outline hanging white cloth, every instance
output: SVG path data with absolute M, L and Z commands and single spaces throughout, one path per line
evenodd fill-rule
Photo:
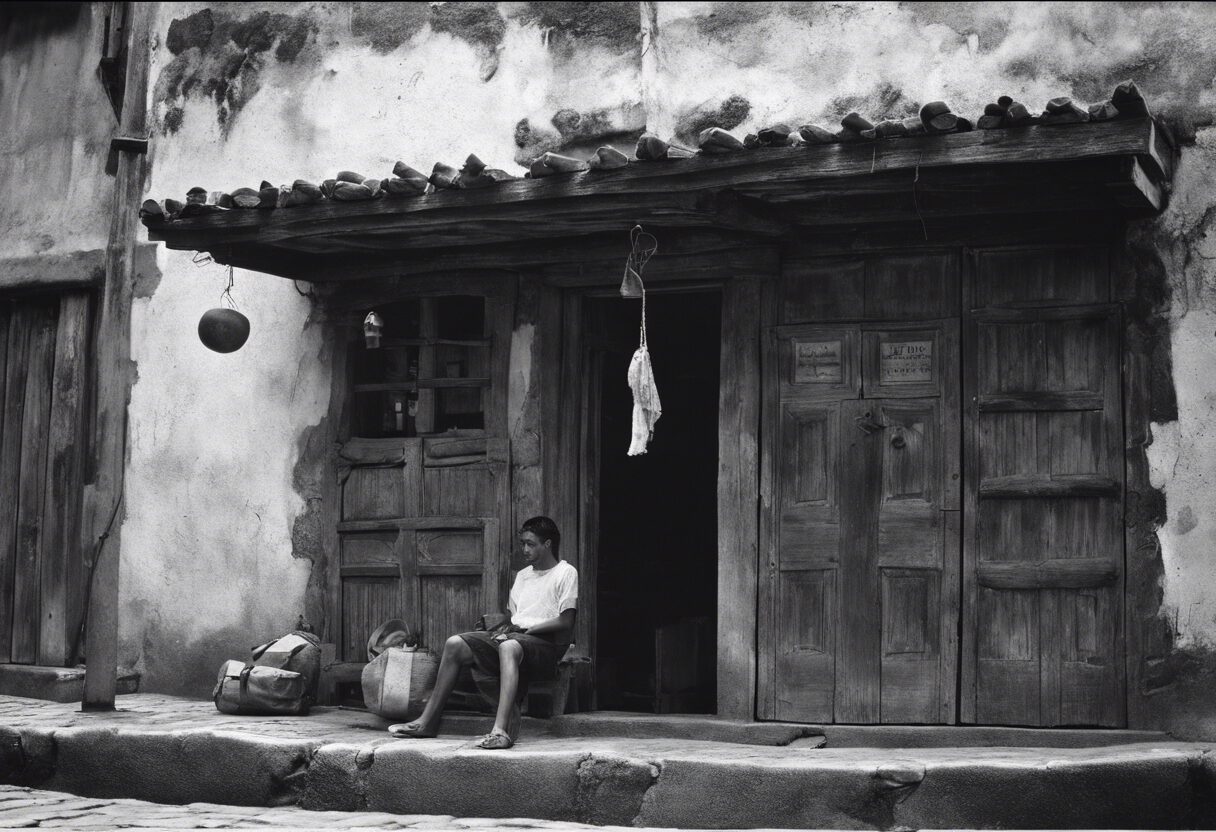
M 645 264 L 657 250 L 657 240 L 637 225 L 630 231 L 631 248 L 620 290 L 622 297 L 641 299 L 641 316 L 639 346 L 632 357 L 627 373 L 627 382 L 632 392 L 633 400 L 631 439 L 628 455 L 634 456 L 646 453 L 648 444 L 653 438 L 655 424 L 661 416 L 661 406 L 647 345 L 646 296 L 642 275 Z
M 660 400 L 655 381 L 649 353 L 643 336 L 643 343 L 635 352 L 631 360 L 627 375 L 628 384 L 633 394 L 632 428 L 631 441 L 627 455 L 634 456 L 646 453 L 648 443 L 652 439 L 655 425 L 662 413 Z

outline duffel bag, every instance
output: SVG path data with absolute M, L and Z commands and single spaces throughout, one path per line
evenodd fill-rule
M 310 704 L 315 703 L 318 689 L 321 665 L 321 654 L 319 639 L 314 634 L 302 631 L 296 631 L 253 648 L 251 652 L 251 664 L 255 666 L 267 667 L 296 672 L 304 677 L 304 694 Z
M 389 647 L 367 664 L 360 675 L 365 706 L 373 713 L 389 719 L 413 719 L 421 713 L 433 690 L 438 670 L 439 661 L 427 651 L 414 648 Z
M 226 714 L 245 715 L 303 715 L 308 713 L 309 707 L 305 689 L 306 681 L 303 675 L 297 672 L 266 666 L 257 666 L 230 659 L 221 667 L 217 684 L 213 692 L 213 698 L 218 710 Z

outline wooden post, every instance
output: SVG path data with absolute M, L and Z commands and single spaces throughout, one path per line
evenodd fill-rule
M 717 714 L 721 717 L 749 720 L 756 718 L 756 654 L 759 515 L 759 431 L 761 386 L 760 367 L 760 280 L 752 278 L 729 280 L 723 289 L 720 376 L 718 503 L 718 575 Z
M 117 681 L 120 528 L 122 520 L 123 481 L 126 456 L 127 410 L 132 380 L 130 361 L 130 320 L 134 273 L 134 251 L 140 227 L 138 214 L 146 173 L 146 157 L 143 152 L 119 148 L 114 205 L 106 257 L 106 272 L 97 342 L 96 480 L 87 504 L 94 509 L 85 516 L 85 549 L 94 559 L 86 625 L 86 676 L 82 706 L 84 710 L 113 710 Z M 131 4 L 126 82 L 119 136 L 141 139 L 147 135 L 147 86 L 150 28 L 156 5 L 139 1 Z

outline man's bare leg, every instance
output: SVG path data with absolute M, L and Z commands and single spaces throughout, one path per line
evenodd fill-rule
M 435 734 L 446 702 L 458 680 L 461 670 L 473 663 L 473 653 L 467 643 L 457 634 L 446 640 L 444 647 L 434 689 L 422 713 L 419 718 L 401 727 L 401 732 L 420 736 Z
M 499 645 L 500 668 L 500 694 L 495 723 L 491 733 L 505 735 L 515 739 L 511 732 L 517 728 L 517 698 L 520 676 L 519 669 L 523 654 L 522 646 L 516 641 L 508 639 Z

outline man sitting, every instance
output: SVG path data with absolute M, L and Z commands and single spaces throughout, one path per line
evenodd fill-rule
M 452 636 L 445 642 L 434 690 L 418 720 L 388 728 L 394 736 L 420 738 L 436 736 L 440 716 L 463 668 L 470 667 L 480 690 L 491 693 L 497 681 L 497 711 L 493 730 L 477 744 L 483 749 L 510 749 L 517 736 L 520 720 L 519 705 L 531 681 L 553 678 L 557 664 L 573 639 L 578 583 L 577 570 L 559 556 L 560 532 L 549 517 L 533 517 L 522 525 L 519 536 L 526 565 L 517 575 L 509 595 L 510 622 L 488 630 L 478 630 Z

